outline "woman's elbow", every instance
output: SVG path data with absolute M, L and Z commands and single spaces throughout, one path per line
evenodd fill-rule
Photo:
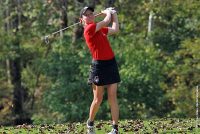
M 116 28 L 113 27 L 109 29 L 109 34 L 112 34 L 110 35 L 119 33 L 120 29 L 119 31 L 119 28 L 114 27 Z
M 116 34 L 120 32 L 119 28 L 116 28 L 114 31 L 115 35 Z
M 120 31 L 120 29 L 118 27 L 116 32 L 119 33 Z

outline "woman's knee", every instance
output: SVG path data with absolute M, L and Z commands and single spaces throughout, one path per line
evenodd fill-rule
M 102 103 L 103 99 L 103 97 L 96 97 L 95 99 L 94 97 L 93 103 L 94 101 L 95 105 L 100 105 Z

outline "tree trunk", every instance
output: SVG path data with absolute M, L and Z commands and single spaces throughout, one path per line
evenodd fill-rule
M 64 28 L 68 26 L 68 13 L 67 15 L 68 1 L 66 0 L 61 0 L 61 16 L 62 24 L 62 28 Z
M 14 59 L 9 63 L 11 63 L 10 67 L 11 73 L 11 78 L 14 90 L 13 95 L 13 114 L 15 115 L 16 119 L 16 120 L 20 120 L 22 118 L 24 110 L 23 109 L 23 100 L 24 100 L 21 83 L 21 68 L 20 66 L 21 58 L 19 57 Z M 19 43 L 14 43 L 15 47 L 19 47 Z M 16 123 L 14 124 L 19 124 L 17 123 Z M 14 122 L 16 122 L 15 120 Z
M 11 80 L 10 67 L 10 63 L 9 59 L 6 59 L 6 67 L 7 81 L 9 86 L 11 84 Z M 5 24 L 5 30 L 8 34 L 10 33 L 8 33 L 10 29 L 10 24 L 8 19 Z M 8 6 L 7 9 L 5 12 L 5 17 L 7 18 L 9 15 L 9 11 L 10 13 L 9 8 Z
M 67 0 L 59 0 L 58 2 L 59 4 L 60 18 L 61 23 L 60 28 L 60 30 L 66 27 L 67 27 L 68 23 L 67 14 Z M 59 41 L 62 41 L 63 33 L 63 31 L 60 31 L 60 35 L 61 39 L 60 37 L 61 40 Z
M 153 11 L 151 10 L 149 15 L 148 26 L 148 36 L 149 36 L 152 30 L 153 16 Z M 149 1 L 152 3 L 150 4 L 153 4 L 153 0 Z
M 81 38 L 83 33 L 83 26 L 81 25 L 77 25 L 79 26 L 75 26 L 73 32 L 72 42 L 73 46 L 76 44 L 78 38 Z M 74 23 L 75 23 L 79 22 L 80 14 L 79 14 L 81 9 L 83 8 L 83 4 L 84 4 L 81 0 L 81 2 L 77 0 L 75 0 L 75 16 Z
M 9 59 L 6 59 L 6 67 L 7 81 L 8 85 L 12 84 L 11 83 L 11 79 L 10 68 L 10 63 Z
M 24 108 L 24 105 L 26 92 L 25 88 L 22 87 L 21 82 L 21 70 L 22 72 L 21 63 L 20 46 L 20 42 L 18 37 L 13 43 L 13 46 L 15 46 L 13 51 L 15 51 L 17 55 L 16 57 L 11 60 L 10 61 L 11 82 L 13 85 L 13 113 L 15 118 L 14 119 L 14 123 L 15 125 L 27 123 L 31 123 L 31 120 L 29 116 Z M 18 36 L 19 29 L 18 28 L 21 23 L 21 13 L 22 15 L 21 6 L 21 0 L 17 0 L 15 4 L 14 7 L 17 7 L 18 13 L 17 15 L 12 21 L 14 27 L 11 28 L 17 29 L 16 30 L 15 36 Z

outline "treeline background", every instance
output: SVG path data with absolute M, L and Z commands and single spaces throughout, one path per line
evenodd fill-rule
M 94 6 L 97 13 L 106 8 L 111 6 L 117 8 L 120 25 L 120 32 L 118 35 L 109 37 L 112 47 L 116 55 L 122 81 L 119 85 L 118 92 L 118 98 L 120 109 L 120 119 L 141 119 L 171 117 L 182 118 L 191 118 L 195 117 L 195 92 L 196 86 L 200 84 L 200 2 L 197 0 L 14 0 L 0 0 L 0 125 L 13 125 L 27 123 L 32 123 L 36 124 L 45 123 L 59 123 L 77 121 L 85 121 L 88 117 L 89 107 L 92 100 L 92 93 L 91 88 L 87 83 L 88 72 L 91 60 L 91 57 L 82 35 L 83 29 L 81 25 L 69 29 L 58 34 L 55 38 L 50 40 L 50 44 L 47 46 L 41 38 L 49 34 L 79 21 L 79 12 L 84 6 L 89 5 Z M 97 119 L 110 120 L 109 104 L 105 100 L 97 115 Z M 108 97 L 105 92 L 104 100 Z

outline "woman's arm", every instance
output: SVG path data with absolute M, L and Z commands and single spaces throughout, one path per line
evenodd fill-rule
M 105 10 L 101 12 L 106 15 L 104 19 L 96 24 L 96 27 L 95 32 L 99 31 L 101 28 L 105 27 L 110 23 L 111 19 L 111 11 L 109 10 Z
M 111 34 L 109 35 L 114 34 L 115 34 L 119 32 L 119 24 L 117 14 L 116 12 L 112 14 L 112 18 L 113 22 L 112 23 L 112 27 L 109 27 L 108 30 L 108 34 Z

